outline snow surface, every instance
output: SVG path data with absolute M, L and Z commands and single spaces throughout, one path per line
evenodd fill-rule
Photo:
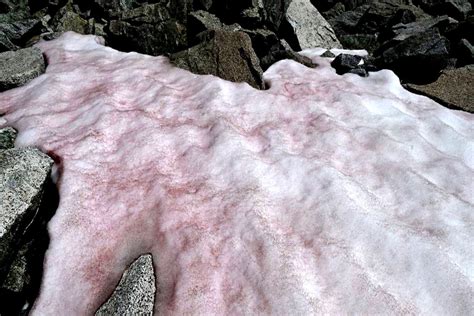
M 160 314 L 232 315 L 381 314 L 472 315 L 474 267 L 473 238 L 474 115 L 444 108 L 429 99 L 405 91 L 392 71 L 381 71 L 364 78 L 349 74 L 338 77 L 326 58 L 312 57 L 320 66 L 312 70 L 292 61 L 280 61 L 264 74 L 270 90 L 258 91 L 245 84 L 230 83 L 211 76 L 199 76 L 173 67 L 165 57 L 152 57 L 134 53 L 123 53 L 103 46 L 97 37 L 68 33 L 57 40 L 39 44 L 49 63 L 46 73 L 26 86 L 0 94 L 0 109 L 7 123 L 19 129 L 18 146 L 38 146 L 55 157 L 61 201 L 57 213 L 50 223 L 51 244 L 46 257 L 41 293 L 32 315 L 82 315 L 94 313 L 113 290 L 126 266 L 142 253 L 152 252 L 157 276 L 156 312 Z

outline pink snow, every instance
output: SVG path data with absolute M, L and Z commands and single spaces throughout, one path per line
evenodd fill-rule
M 49 226 L 51 244 L 46 256 L 40 296 L 34 306 L 33 315 L 92 315 L 113 290 L 125 268 L 140 254 L 152 252 L 157 276 L 156 314 L 234 315 L 387 314 L 467 315 L 473 313 L 474 250 L 473 214 L 474 208 L 474 115 L 444 108 L 429 99 L 405 91 L 392 71 L 381 71 L 364 78 L 349 74 L 339 77 L 329 65 L 330 59 L 318 58 L 316 50 L 305 52 L 320 66 L 312 70 L 292 61 L 282 61 L 272 66 L 263 76 L 271 89 L 263 91 L 210 76 L 198 76 L 172 66 L 166 58 L 119 52 L 103 46 L 97 37 L 68 33 L 57 40 L 39 44 L 49 63 L 46 73 L 25 86 L 0 94 L 0 113 L 6 113 L 0 126 L 9 125 L 20 130 L 17 146 L 36 146 L 55 157 L 61 203 Z

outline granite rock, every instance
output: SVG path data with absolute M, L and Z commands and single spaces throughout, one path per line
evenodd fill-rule
M 9 149 L 14 147 L 14 143 L 17 133 L 17 131 L 11 127 L 7 127 L 5 128 L 1 128 L 0 131 L 0 150 L 2 150 Z
M 124 273 L 117 287 L 107 302 L 104 303 L 98 310 L 95 315 L 98 316 L 121 315 L 153 315 L 155 293 L 156 289 L 153 262 L 151 254 L 144 254 L 134 261 Z
M 264 85 L 262 78 L 262 71 L 257 57 L 252 47 L 250 36 L 242 32 L 210 31 L 203 42 L 186 50 L 171 55 L 170 59 L 177 66 L 197 74 L 212 74 L 233 82 L 247 82 L 253 87 L 262 89 Z
M 3 69 L 0 73 L 0 91 L 2 91 L 20 86 L 41 75 L 45 70 L 45 62 L 41 50 L 34 47 L 22 49 L 16 51 L 11 51 L 0 53 L 0 69 Z

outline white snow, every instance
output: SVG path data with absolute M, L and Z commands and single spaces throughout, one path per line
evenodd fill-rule
M 37 146 L 56 157 L 60 205 L 49 226 L 51 242 L 46 258 L 41 294 L 34 307 L 32 315 L 82 315 L 94 313 L 113 290 L 126 266 L 141 253 L 152 252 L 157 275 L 156 314 L 234 315 L 383 314 L 473 315 L 474 243 L 473 231 L 474 117 L 470 114 L 447 109 L 430 100 L 405 91 L 392 71 L 379 71 L 364 79 L 352 74 L 337 76 L 328 59 L 311 56 L 320 66 L 312 70 L 292 61 L 282 61 L 272 66 L 264 75 L 271 88 L 262 92 L 244 84 L 229 83 L 213 76 L 198 76 L 172 66 L 166 58 L 119 52 L 101 45 L 97 38 L 68 33 L 57 40 L 39 44 L 50 62 L 45 74 L 23 87 L 0 94 L 0 113 L 5 111 L 6 124 L 19 129 L 18 146 Z

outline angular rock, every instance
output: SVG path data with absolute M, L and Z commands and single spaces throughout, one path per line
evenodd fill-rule
M 87 34 L 91 32 L 88 21 L 84 19 L 78 14 L 72 11 L 68 10 L 64 10 L 59 14 L 54 17 L 51 22 L 53 26 L 54 31 L 59 32 L 73 31 L 77 33 L 83 34 Z
M 211 31 L 207 35 L 204 42 L 188 49 L 171 55 L 170 60 L 177 66 L 197 74 L 211 74 L 230 81 L 237 82 L 246 82 L 252 86 L 260 89 L 264 88 L 262 76 L 262 71 L 257 57 L 252 47 L 250 36 L 242 32 Z
M 5 128 L 1 128 L 0 131 L 0 150 L 3 150 L 13 148 L 14 146 L 15 139 L 17 134 L 17 131 L 11 127 L 7 127 Z
M 336 69 L 336 73 L 341 75 L 348 72 L 353 69 L 359 68 L 359 66 L 363 63 L 362 61 L 362 57 L 357 55 L 344 54 L 340 54 L 335 57 L 335 59 L 331 62 L 331 66 Z
M 340 42 L 344 48 L 349 49 L 365 49 L 370 53 L 374 52 L 378 48 L 380 44 L 378 40 L 377 34 L 351 34 L 349 35 L 340 35 L 339 38 Z
M 41 28 L 41 21 L 38 19 L 26 19 L 26 20 L 6 22 L 0 23 L 0 38 L 3 38 L 2 42 L 9 41 L 15 45 L 19 46 L 23 46 L 31 37 L 35 35 L 39 35 Z
M 463 39 L 458 43 L 457 47 L 458 65 L 466 65 L 474 63 L 474 47 L 467 39 Z
M 262 0 L 265 13 L 265 18 L 266 24 L 269 29 L 273 31 L 278 31 L 280 25 L 284 19 L 287 10 L 291 0 Z
M 21 49 L 17 51 L 12 51 L 0 53 L 0 69 L 3 69 L 0 73 L 0 91 L 2 91 L 20 86 L 37 77 L 45 71 L 45 62 L 41 50 L 35 47 L 29 47 L 31 48 Z
M 410 82 L 424 82 L 429 81 L 436 77 L 442 69 L 446 67 L 448 63 L 450 45 L 448 40 L 439 33 L 438 29 L 434 28 L 422 33 L 404 38 L 399 42 L 393 41 L 394 45 L 379 51 L 375 51 L 376 63 L 378 67 L 391 69 L 401 77 Z
M 292 31 L 287 35 L 291 38 L 286 38 L 295 50 L 299 50 L 318 47 L 329 48 L 342 48 L 333 30 L 330 25 L 318 11 L 310 2 L 310 0 L 291 0 L 285 16 L 288 27 Z
M 334 58 L 336 57 L 334 53 L 333 54 L 330 50 L 326 50 L 323 54 L 319 55 L 322 57 L 329 58 Z
M 443 15 L 445 14 L 458 20 L 464 20 L 472 9 L 472 3 L 468 0 L 427 0 L 423 1 L 420 1 L 420 6 L 427 12 L 432 15 Z
M 473 101 L 474 89 L 474 65 L 470 65 L 457 69 L 443 70 L 440 76 L 435 82 L 425 85 L 406 84 L 405 87 L 412 92 L 427 96 L 447 107 L 456 109 L 460 109 L 474 114 L 474 105 Z
M 122 315 L 153 315 L 155 294 L 156 290 L 154 270 L 152 257 L 149 253 L 141 256 L 133 262 L 130 266 L 124 273 L 116 289 L 107 302 L 102 305 L 95 314 L 97 316 Z
M 0 284 L 4 281 L 11 263 L 17 252 L 23 234 L 29 225 L 35 220 L 40 203 L 43 190 L 43 186 L 51 170 L 53 161 L 46 155 L 35 149 L 11 149 L 0 151 Z

